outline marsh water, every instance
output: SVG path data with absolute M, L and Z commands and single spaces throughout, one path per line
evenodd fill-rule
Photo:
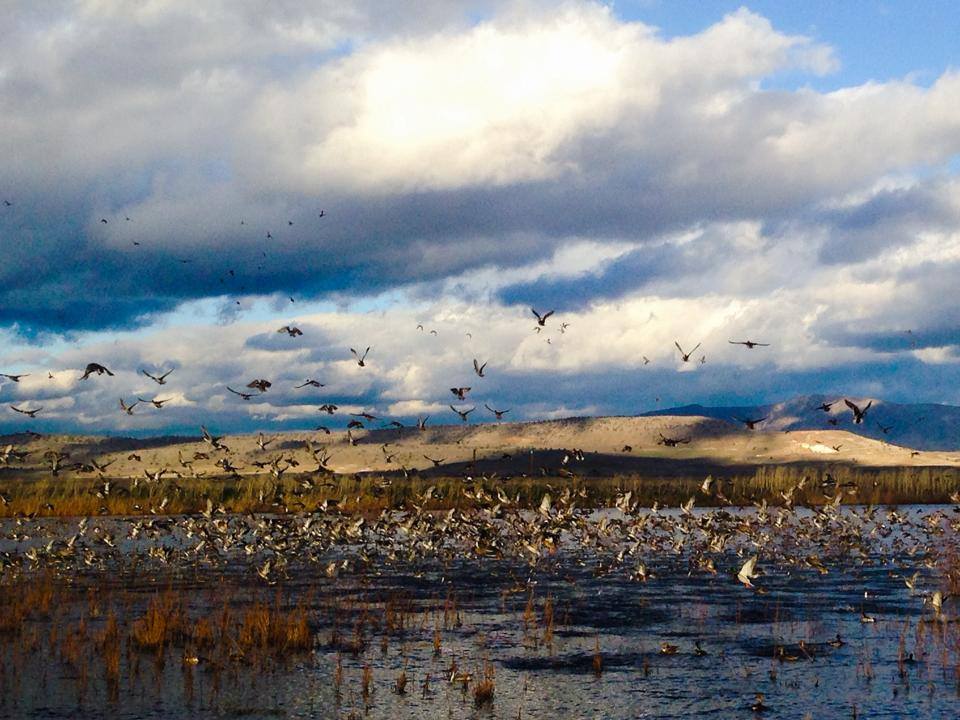
M 5 521 L 0 550 L 8 560 L 2 592 L 47 593 L 47 608 L 22 610 L 18 628 L 4 627 L 0 641 L 0 718 L 82 717 L 631 718 L 747 717 L 792 718 L 956 718 L 960 704 L 960 630 L 952 597 L 936 612 L 929 603 L 932 591 L 948 591 L 946 565 L 957 545 L 955 508 L 922 506 L 898 509 L 899 524 L 878 519 L 866 533 L 870 541 L 848 555 L 841 537 L 832 556 L 818 555 L 787 527 L 782 536 L 747 533 L 729 544 L 706 572 L 688 544 L 672 543 L 677 527 L 641 551 L 645 579 L 636 575 L 637 558 L 616 564 L 617 547 L 563 543 L 533 563 L 522 557 L 446 556 L 356 560 L 357 543 L 325 548 L 322 562 L 289 562 L 281 578 L 258 575 L 239 553 L 220 562 L 151 564 L 142 546 L 153 542 L 125 531 L 134 521 L 92 518 L 86 533 L 120 537 L 106 559 L 80 554 L 74 565 L 44 564 L 30 549 L 76 532 L 71 520 Z M 160 595 L 178 603 L 188 624 L 259 604 L 277 611 L 302 611 L 309 620 L 310 646 L 293 651 L 216 649 L 182 633 L 155 647 L 140 647 L 122 632 L 144 617 Z M 112 684 L 101 658 L 106 636 L 120 626 L 119 666 Z M 735 577 L 744 557 L 757 553 L 761 571 L 750 590 Z M 174 547 L 191 542 L 172 525 L 164 542 Z M 492 684 L 490 697 L 476 694 L 483 678 Z M 785 563 L 792 553 L 806 562 Z

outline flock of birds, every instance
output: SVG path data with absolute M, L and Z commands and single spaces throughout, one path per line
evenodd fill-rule
M 272 381 L 261 378 L 254 378 L 241 390 L 225 384 L 226 391 L 247 402 L 268 391 L 273 385 Z M 121 397 L 118 403 L 120 411 L 131 417 L 139 404 L 151 405 L 156 409 L 161 409 L 174 398 L 146 398 L 138 396 L 131 401 Z M 107 366 L 97 362 L 88 363 L 78 380 L 86 380 L 92 376 L 115 375 Z M 161 373 L 141 369 L 140 373 L 160 386 L 167 386 L 167 379 L 175 370 L 171 368 Z M 10 404 L 10 410 L 33 420 L 44 410 L 44 406 L 34 407 Z M 536 319 L 535 332 L 540 333 L 546 328 L 548 320 L 555 314 L 554 310 L 541 313 L 535 308 L 530 309 Z M 471 414 L 477 410 L 476 406 L 464 408 L 450 404 L 449 409 L 464 423 L 469 422 Z M 367 358 L 372 348 L 368 346 L 363 350 L 349 349 L 358 367 L 367 368 Z M 499 423 L 510 412 L 512 408 L 497 408 L 484 401 L 483 406 Z M 288 324 L 279 328 L 276 332 L 294 339 L 305 335 L 297 325 Z M 467 400 L 473 386 L 459 386 L 450 388 L 453 398 L 462 402 Z M 487 361 L 482 362 L 474 357 L 472 363 L 474 375 L 479 379 L 486 378 Z M 684 351 L 678 340 L 675 345 L 680 354 L 680 361 L 688 363 L 702 344 L 698 343 L 690 352 Z M 750 350 L 759 347 L 768 347 L 770 343 L 763 343 L 750 340 L 729 340 L 730 344 L 741 345 Z M 17 384 L 31 373 L 0 373 L 0 378 Z M 319 389 L 327 385 L 315 379 L 309 378 L 293 389 L 312 388 Z M 325 403 L 318 408 L 321 413 L 334 414 L 338 408 L 335 404 Z M 564 322 L 559 324 L 559 333 L 565 334 L 571 324 Z M 363 426 L 356 419 L 348 422 L 348 430 Z M 751 429 L 763 419 L 743 422 Z M 427 418 L 420 417 L 417 426 L 424 429 Z M 365 413 L 355 414 L 372 420 L 377 418 Z M 417 324 L 417 331 L 427 332 L 422 324 Z M 704 365 L 707 356 L 701 355 L 699 362 Z M 54 374 L 48 370 L 48 379 L 55 380 Z M 327 426 L 320 426 L 317 430 L 328 431 Z M 432 329 L 429 333 L 436 336 L 439 331 Z M 391 421 L 391 425 L 400 425 L 399 421 Z M 644 356 L 644 364 L 649 364 L 649 359 Z M 857 424 L 862 416 L 858 414 Z
M 314 510 L 262 515 L 236 513 L 208 499 L 205 511 L 196 516 L 147 515 L 137 518 L 83 518 L 65 532 L 62 522 L 20 517 L 5 524 L 0 540 L 0 571 L 20 572 L 50 567 L 64 573 L 109 571 L 127 562 L 157 566 L 233 568 L 251 566 L 262 581 L 273 584 L 285 576 L 318 567 L 328 576 L 381 568 L 384 563 L 416 567 L 425 562 L 486 558 L 513 559 L 535 568 L 541 564 L 571 562 L 590 567 L 596 575 L 621 574 L 637 582 L 655 581 L 659 567 L 680 563 L 691 573 L 726 577 L 755 593 L 765 594 L 769 578 L 807 573 L 828 574 L 831 566 L 887 567 L 940 620 L 950 596 L 938 589 L 922 590 L 924 576 L 932 576 L 959 549 L 960 507 L 919 512 L 841 505 L 856 490 L 828 478 L 815 488 L 806 478 L 781 493 L 782 505 L 772 508 L 764 500 L 746 508 L 732 508 L 720 481 L 708 476 L 696 493 L 678 508 L 642 507 L 630 492 L 621 492 L 611 508 L 599 513 L 585 506 L 585 491 L 555 488 L 544 493 L 535 509 L 522 509 L 519 496 L 509 497 L 493 478 L 470 479 L 455 491 L 471 501 L 470 509 L 430 510 L 430 505 L 445 498 L 433 484 L 400 510 L 386 510 L 374 518 L 338 512 L 336 502 L 326 501 Z M 796 499 L 810 489 L 823 493 L 823 503 L 804 507 Z M 865 624 L 877 619 L 862 607 L 853 609 Z M 696 509 L 696 502 L 707 500 L 719 507 Z M 207 434 L 211 447 L 222 447 L 221 439 Z M 287 501 L 278 494 L 272 502 L 281 505 Z M 960 506 L 960 492 L 951 499 Z

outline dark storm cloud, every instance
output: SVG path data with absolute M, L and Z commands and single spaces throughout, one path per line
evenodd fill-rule
M 940 161 L 960 146 L 947 131 L 958 119 L 928 110 L 956 93 L 951 76 L 927 90 L 903 85 L 879 88 L 888 98 L 760 91 L 755 79 L 788 66 L 823 72 L 831 63 L 827 49 L 778 33 L 764 20 L 741 10 L 701 34 L 667 43 L 642 25 L 622 23 L 598 5 L 573 5 L 560 15 L 541 13 L 535 4 L 498 18 L 498 3 L 428 6 L 422 23 L 384 21 L 399 14 L 386 5 L 363 4 L 346 13 L 335 4 L 309 12 L 299 4 L 216 3 L 199 15 L 186 4 L 173 3 L 138 12 L 59 5 L 41 12 L 24 6 L 4 22 L 11 41 L 0 54 L 0 100 L 12 110 L 0 124 L 6 167 L 0 171 L 0 191 L 15 203 L 0 209 L 0 238 L 8 259 L 0 273 L 0 321 L 24 333 L 134 327 L 193 298 L 291 294 L 304 298 L 377 292 L 391 287 L 435 281 L 487 266 L 516 269 L 550 256 L 568 237 L 651 244 L 577 284 L 551 283 L 505 291 L 508 299 L 617 297 L 656 280 L 702 269 L 707 259 L 655 243 L 665 233 L 750 218 L 776 224 L 801 216 L 833 194 L 857 188 L 890 168 Z M 836 238 L 821 251 L 825 263 L 888 247 L 938 209 L 891 196 L 821 220 L 835 226 Z M 511 107 L 494 91 L 485 105 L 470 95 L 447 97 L 444 56 L 459 57 L 467 47 L 462 83 L 507 85 L 516 71 L 531 73 L 543 104 Z M 597 63 L 597 73 L 570 80 L 543 73 L 537 58 L 523 56 L 530 38 L 556 33 L 556 43 L 584 40 L 583 63 Z M 893 131 L 872 124 L 876 102 L 897 102 L 912 109 L 915 120 Z M 421 95 L 392 109 L 368 104 L 383 84 L 412 82 Z M 522 64 L 505 77 L 491 76 L 489 58 L 512 52 Z M 843 139 L 872 131 L 875 145 L 868 156 Z M 35 50 L 44 39 L 59 38 L 65 25 L 73 31 L 43 54 Z M 491 22 L 481 33 L 468 25 L 478 9 Z M 410 125 L 401 139 L 391 139 L 392 125 L 408 116 Z M 876 233 L 882 219 L 897 217 L 900 224 Z M 582 84 L 582 94 L 565 95 L 571 82 Z M 813 143 L 823 128 L 832 144 Z M 423 118 L 419 104 L 439 111 Z

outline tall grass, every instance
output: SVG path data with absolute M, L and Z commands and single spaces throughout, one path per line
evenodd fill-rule
M 0 487 L 8 502 L 0 505 L 0 517 L 178 514 L 196 514 L 205 511 L 210 500 L 215 511 L 284 513 L 314 511 L 320 508 L 370 513 L 416 505 L 434 510 L 465 509 L 478 505 L 474 493 L 465 494 L 464 489 L 482 487 L 493 497 L 498 491 L 523 507 L 537 507 L 544 493 L 567 487 L 586 494 L 580 505 L 605 506 L 613 504 L 620 493 L 630 492 L 642 504 L 676 505 L 697 494 L 697 505 L 716 504 L 716 497 L 699 494 L 703 474 L 691 475 L 622 474 L 596 477 L 517 477 L 468 481 L 460 477 L 390 477 L 378 474 L 285 476 L 280 481 L 268 476 L 166 480 L 150 483 L 113 479 L 109 495 L 102 492 L 103 481 L 80 477 L 5 480 Z M 846 464 L 780 464 L 741 468 L 718 468 L 713 473 L 726 497 L 736 505 L 765 500 L 770 504 L 783 503 L 781 495 L 805 479 L 805 488 L 792 497 L 797 504 L 818 504 L 841 488 L 846 503 L 945 503 L 960 486 L 960 467 L 863 467 Z M 432 485 L 434 496 L 424 502 L 423 494 Z

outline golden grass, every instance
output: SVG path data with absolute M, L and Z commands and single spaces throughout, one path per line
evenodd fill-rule
M 460 477 L 387 477 L 377 474 L 362 475 L 287 475 L 279 481 L 267 475 L 235 478 L 167 479 L 152 483 L 113 479 L 109 495 L 102 495 L 103 481 L 84 477 L 5 480 L 0 487 L 9 502 L 0 505 L 0 517 L 26 516 L 163 515 L 196 514 L 205 511 L 208 501 L 227 512 L 301 512 L 326 507 L 348 512 L 376 513 L 386 509 L 408 508 L 413 504 L 435 510 L 475 508 L 477 501 L 464 493 L 465 481 Z M 820 483 L 828 478 L 850 485 L 844 501 L 878 503 L 949 502 L 949 496 L 960 487 L 960 469 L 949 467 L 890 467 L 874 468 L 824 463 L 763 465 L 714 473 L 728 498 L 737 505 L 765 499 L 772 504 L 782 503 L 781 494 L 807 477 L 806 489 L 794 497 L 796 503 L 813 504 L 824 502 Z M 711 501 L 697 492 L 704 476 L 698 475 L 622 475 L 566 478 L 546 476 L 479 480 L 465 485 L 481 487 L 495 497 L 498 490 L 526 508 L 538 505 L 544 493 L 564 486 L 587 494 L 581 505 L 612 505 L 619 493 L 630 492 L 642 504 L 676 505 L 697 494 L 699 506 Z M 422 504 L 422 494 L 433 485 L 436 497 Z

